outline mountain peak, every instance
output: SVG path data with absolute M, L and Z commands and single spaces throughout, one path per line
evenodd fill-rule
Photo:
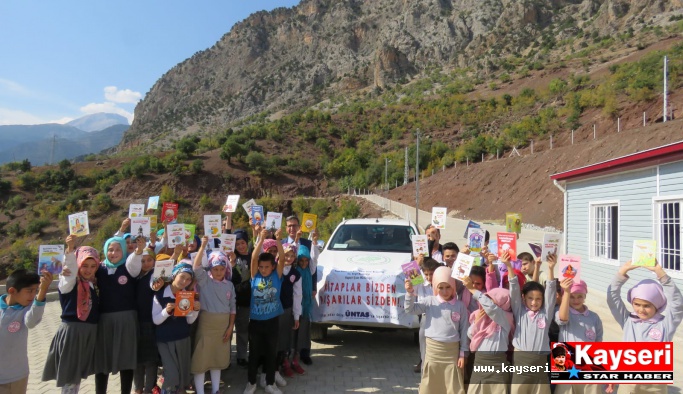
M 127 118 L 118 114 L 108 113 L 97 113 L 95 114 L 87 115 L 67 123 L 65 124 L 87 132 L 99 131 L 118 124 L 129 125 Z

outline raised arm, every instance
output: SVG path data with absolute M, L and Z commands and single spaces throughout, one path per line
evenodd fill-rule
M 545 303 L 544 301 L 546 316 L 547 314 L 548 319 L 552 319 L 554 315 L 554 310 L 556 302 L 557 283 L 554 279 L 546 281 L 545 287 Z
M 195 270 L 203 268 L 202 266 L 203 258 L 204 253 L 205 255 L 206 245 L 207 245 L 209 240 L 208 236 L 204 235 L 201 240 L 201 245 L 198 250 L 195 257 L 193 264 L 193 269 Z
M 251 266 L 250 267 L 251 278 L 254 278 L 258 270 L 258 258 L 261 252 L 263 246 L 263 242 L 267 235 L 267 231 L 263 229 L 257 238 L 256 244 L 252 252 Z
M 569 321 L 570 315 L 569 309 L 569 305 L 571 294 L 570 292 L 573 281 L 571 278 L 565 278 L 560 284 L 563 291 L 562 299 L 559 310 L 557 314 L 558 319 L 556 319 L 559 325 L 564 325 Z
M 277 269 L 278 277 L 282 278 L 285 262 L 285 253 L 281 242 L 282 238 L 282 229 L 280 228 L 275 233 L 276 237 L 278 253 Z
M 67 247 L 65 251 L 65 259 L 63 267 L 63 273 L 60 277 L 58 285 L 58 289 L 60 293 L 65 294 L 70 293 L 74 288 L 77 282 L 78 272 L 78 268 L 75 253 L 75 236 L 70 235 L 65 239 Z
M 683 320 L 683 297 L 680 290 L 673 281 L 666 273 L 659 264 L 657 261 L 654 267 L 646 267 L 655 273 L 663 288 L 667 300 L 667 304 L 665 318 L 665 323 L 670 333 L 674 333 Z
M 619 325 L 623 328 L 625 321 L 629 318 L 630 314 L 621 297 L 621 289 L 625 282 L 627 282 L 629 278 L 627 274 L 630 270 L 637 268 L 637 266 L 633 266 L 629 260 L 619 269 L 608 289 L 607 294 L 607 302 L 613 316 Z
M 311 274 L 316 274 L 318 259 L 320 252 L 317 244 L 318 240 L 318 233 L 316 228 L 312 234 L 312 241 L 310 253 L 311 258 L 309 263 L 309 267 Z
M 548 280 L 554 282 L 555 276 L 554 278 L 554 273 L 555 267 L 557 263 L 557 256 L 554 254 L 549 254 L 548 257 Z
M 128 272 L 131 276 L 135 277 L 139 276 L 141 270 L 142 258 L 142 254 L 144 250 L 147 245 L 144 237 L 138 237 L 136 240 L 136 248 L 133 254 L 129 255 L 126 261 L 126 268 Z
M 497 324 L 508 331 L 512 330 L 510 323 L 506 317 L 506 312 L 495 304 L 492 300 L 483 293 L 477 290 L 472 294 L 475 298 L 480 304 L 487 315 Z

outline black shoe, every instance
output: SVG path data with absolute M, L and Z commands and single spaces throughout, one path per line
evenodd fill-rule
M 237 365 L 243 367 L 249 366 L 248 365 L 248 361 L 244 359 L 237 359 Z
M 413 370 L 416 373 L 420 373 L 421 371 L 421 360 L 418 364 L 414 365 Z
M 311 357 L 306 355 L 307 356 L 301 356 L 300 358 L 302 362 L 306 365 L 312 365 L 313 362 L 312 361 Z

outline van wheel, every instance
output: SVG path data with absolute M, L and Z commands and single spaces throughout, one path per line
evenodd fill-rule
M 316 323 L 312 323 L 311 326 L 311 340 L 319 341 L 321 340 L 325 340 L 327 337 L 328 326 L 326 325 Z

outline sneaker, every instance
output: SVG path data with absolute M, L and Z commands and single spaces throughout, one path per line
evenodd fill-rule
M 420 373 L 421 371 L 421 361 L 419 362 L 415 365 L 414 364 L 413 371 L 415 373 Z
M 307 355 L 304 355 L 300 357 L 302 362 L 306 365 L 312 365 L 313 362 L 312 361 L 311 357 Z
M 244 394 L 254 394 L 256 390 L 256 384 L 251 384 L 248 382 L 243 393 Z
M 276 371 L 275 374 L 275 382 L 277 385 L 278 386 L 283 387 L 287 385 L 287 384 L 286 380 L 282 377 L 278 371 Z
M 248 365 L 248 361 L 245 359 L 237 359 L 237 365 L 243 367 L 247 367 Z
M 297 373 L 301 375 L 305 374 L 305 371 L 295 359 L 291 364 L 293 370 L 297 372 Z
M 283 374 L 287 377 L 290 378 L 294 376 L 294 373 L 290 364 L 289 360 L 285 359 L 283 362 L 282 367 Z
M 267 384 L 266 383 L 266 375 L 267 374 L 263 373 L 261 374 L 260 375 L 259 382 L 259 386 L 263 387 L 261 388 L 266 388 Z
M 272 385 L 270 385 L 265 388 L 265 392 L 271 394 L 282 394 L 282 391 L 274 384 Z

